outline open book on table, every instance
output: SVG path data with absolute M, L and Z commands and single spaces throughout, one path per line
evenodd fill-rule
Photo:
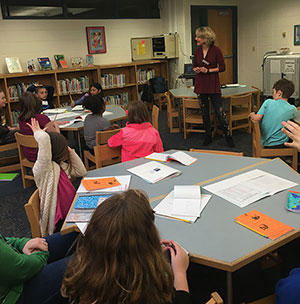
M 145 157 L 147 159 L 159 161 L 169 161 L 174 160 L 179 162 L 184 165 L 188 166 L 194 163 L 197 159 L 193 157 L 182 151 L 178 151 L 172 154 L 157 153 L 155 152 Z
M 181 171 L 162 164 L 154 161 L 152 161 L 126 170 L 140 177 L 146 181 L 147 182 L 151 183 L 155 183 L 161 180 L 168 178 L 177 176 L 181 174 Z

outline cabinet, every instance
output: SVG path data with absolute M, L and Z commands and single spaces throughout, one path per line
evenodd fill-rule
M 32 83 L 38 83 L 54 87 L 54 95 L 52 101 L 55 107 L 67 106 L 70 102 L 70 94 L 73 100 L 79 99 L 88 89 L 91 84 L 95 82 L 101 83 L 103 87 L 104 98 L 108 104 L 115 104 L 124 105 L 133 100 L 138 100 L 144 84 L 151 78 L 155 76 L 160 76 L 165 77 L 168 81 L 168 65 L 167 60 L 150 60 L 146 61 L 139 61 L 121 64 L 107 65 L 96 65 L 92 67 L 74 68 L 61 69 L 48 71 L 41 71 L 30 73 L 17 73 L 0 75 L 0 89 L 4 91 L 7 98 L 7 106 L 2 110 L 9 125 L 16 125 L 19 110 L 18 98 Z

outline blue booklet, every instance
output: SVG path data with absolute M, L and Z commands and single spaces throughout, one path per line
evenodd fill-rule
M 113 195 L 111 194 L 102 194 L 104 195 L 85 196 L 79 196 L 76 201 L 74 207 L 76 209 L 94 209 L 103 202 L 103 201 Z

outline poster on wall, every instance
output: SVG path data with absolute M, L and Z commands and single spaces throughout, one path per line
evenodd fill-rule
M 88 49 L 88 53 L 91 54 L 106 53 L 106 49 L 105 32 L 104 27 L 86 27 L 87 39 Z
M 300 25 L 294 25 L 294 45 L 300 45 Z

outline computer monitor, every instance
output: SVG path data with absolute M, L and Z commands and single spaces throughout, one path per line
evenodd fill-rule
M 187 63 L 189 64 L 184 64 L 184 75 L 192 75 L 196 73 L 193 71 L 193 64 L 191 63 Z

